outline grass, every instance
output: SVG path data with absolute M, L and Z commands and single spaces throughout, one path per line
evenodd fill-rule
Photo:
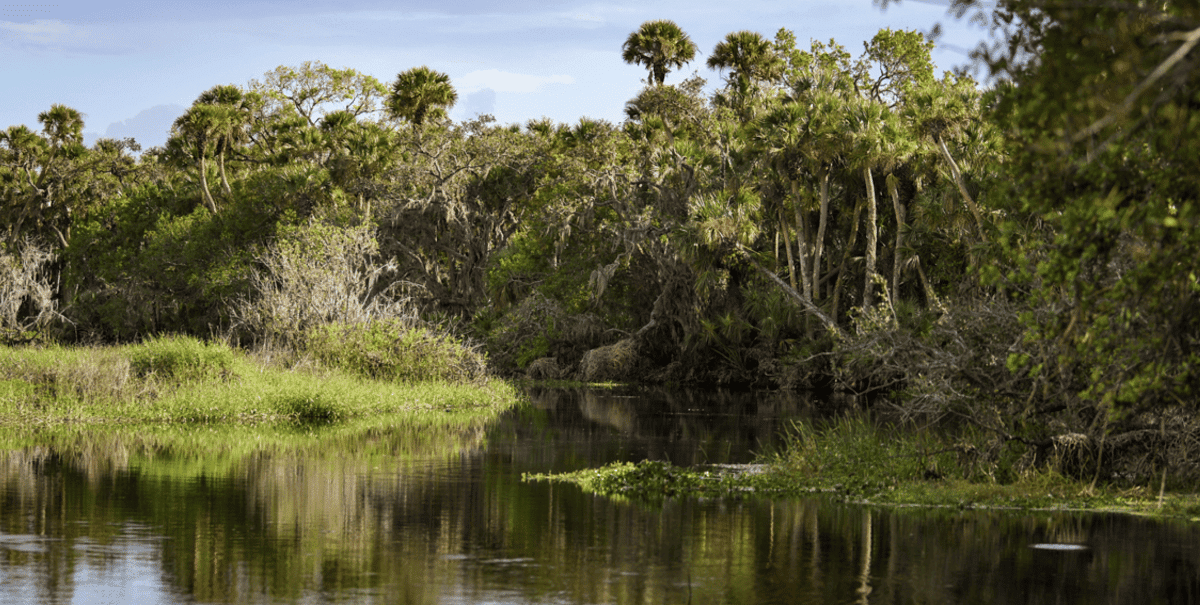
M 588 492 L 624 500 L 655 503 L 679 496 L 730 497 L 761 495 L 780 497 L 821 495 L 847 502 L 871 505 L 932 507 L 955 509 L 1069 510 L 1126 513 L 1200 520 L 1200 495 L 1188 492 L 1167 492 L 1160 503 L 1157 490 L 1154 486 L 1126 487 L 1098 485 L 1064 476 L 1051 467 L 1020 469 L 1017 461 L 1003 459 L 989 467 L 980 463 L 972 444 L 930 433 L 880 426 L 863 417 L 846 417 L 820 423 L 796 423 L 779 451 L 763 457 L 760 472 L 740 472 L 736 469 L 692 469 L 675 467 L 663 462 L 618 463 L 600 468 L 553 475 L 526 475 L 526 481 L 553 481 L 575 483 Z
M 516 401 L 516 391 L 504 382 L 473 376 L 470 381 L 453 382 L 436 375 L 433 380 L 417 380 L 421 376 L 409 373 L 402 382 L 388 377 L 366 378 L 354 368 L 334 367 L 311 362 L 286 364 L 187 337 L 159 337 L 137 345 L 105 347 L 0 347 L 0 424 L 27 426 L 64 423 L 123 423 L 268 422 L 275 421 L 325 423 L 403 412 L 502 408 Z
M 299 422 L 182 424 L 53 424 L 32 426 L 0 426 L 0 450 L 52 453 L 62 461 L 80 468 L 138 468 L 143 474 L 178 477 L 228 476 L 235 466 L 260 455 L 285 456 L 394 465 L 398 461 L 454 457 L 484 445 L 485 426 L 502 410 L 421 411 L 366 417 L 333 424 L 315 424 Z

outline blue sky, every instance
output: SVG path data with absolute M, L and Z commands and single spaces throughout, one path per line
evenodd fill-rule
M 481 111 L 491 112 L 502 122 L 519 122 L 544 116 L 564 123 L 586 116 L 620 122 L 624 102 L 636 94 L 647 72 L 620 61 L 620 45 L 645 20 L 664 18 L 676 21 L 695 40 L 703 56 L 668 77 L 668 84 L 696 71 L 715 85 L 721 76 L 704 68 L 704 58 L 726 33 L 747 28 L 771 37 L 781 26 L 793 30 L 800 41 L 835 39 L 855 54 L 881 28 L 928 30 L 938 21 L 947 29 L 933 57 L 943 70 L 966 62 L 965 50 L 984 36 L 980 28 L 949 18 L 944 0 L 906 0 L 881 11 L 868 0 L 724 0 L 498 1 L 458 0 L 439 2 L 352 0 L 347 2 L 194 0 L 190 2 L 133 0 L 77 2 L 60 0 L 60 4 L 0 4 L 0 77 L 7 89 L 0 104 L 0 128 L 22 123 L 40 130 L 35 117 L 54 103 L 64 103 L 86 114 L 86 131 L 102 134 L 111 126 L 156 106 L 188 106 L 201 92 L 217 84 L 243 85 L 280 65 L 297 65 L 307 60 L 356 69 L 388 83 L 402 70 L 422 64 L 449 74 L 461 100 L 450 116 L 460 119 Z

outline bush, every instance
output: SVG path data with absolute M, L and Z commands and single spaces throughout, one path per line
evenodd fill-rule
M 413 319 L 416 315 L 406 298 L 396 296 L 394 291 L 401 282 L 380 283 L 380 278 L 394 269 L 393 264 L 377 265 L 372 263 L 378 249 L 371 227 L 344 228 L 320 223 L 282 229 L 280 237 L 256 259 L 261 268 L 254 271 L 251 278 L 252 294 L 238 301 L 233 311 L 236 329 L 258 343 L 269 345 L 278 339 L 284 346 L 294 344 L 318 326 L 329 324 L 357 325 L 379 320 Z
M 24 241 L 11 254 L 0 248 L 0 337 L 7 341 L 26 340 L 61 318 L 53 295 L 52 278 L 46 267 L 56 259 L 52 253 L 31 241 Z
M 187 336 L 159 336 L 146 341 L 130 350 L 130 366 L 136 376 L 143 377 L 154 375 L 181 381 L 193 381 L 214 378 L 224 378 L 231 374 L 235 356 L 234 352 L 224 345 L 208 344 Z
M 333 323 L 311 328 L 307 333 L 304 349 L 328 367 L 343 369 L 366 378 L 399 382 L 440 381 L 455 383 L 474 383 L 486 378 L 486 357 L 477 347 L 465 344 L 458 339 L 401 321 L 393 320 L 350 324 Z

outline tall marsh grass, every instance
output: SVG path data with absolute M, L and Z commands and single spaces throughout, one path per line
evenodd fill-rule
M 109 347 L 0 347 L 0 423 L 127 422 L 227 422 L 292 421 L 327 423 L 380 414 L 411 411 L 490 408 L 515 402 L 515 391 L 506 383 L 482 379 L 482 374 L 424 373 L 410 369 L 437 363 L 434 355 L 408 365 L 408 373 L 380 371 L 366 376 L 360 369 L 361 361 L 338 360 L 335 351 L 351 352 L 328 343 L 314 364 L 286 367 L 221 344 L 202 342 L 190 337 L 174 336 L 151 339 L 141 344 Z M 382 360 L 400 366 L 399 356 Z M 470 380 L 453 380 L 457 375 Z

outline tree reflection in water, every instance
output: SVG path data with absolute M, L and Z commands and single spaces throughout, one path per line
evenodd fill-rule
M 586 496 L 570 485 L 520 482 L 520 473 L 573 470 L 620 460 L 669 457 L 674 463 L 747 462 L 770 446 L 789 419 L 816 413 L 803 398 L 761 394 L 569 390 L 531 392 L 530 404 L 491 419 L 445 423 L 381 419 L 357 425 L 279 429 L 97 430 L 27 442 L 0 455 L 0 603 L 86 600 L 108 589 L 124 591 L 130 601 L 309 602 L 827 603 L 832 602 L 1014 603 L 1188 602 L 1200 599 L 1200 535 L 1192 525 L 1107 515 L 866 508 L 818 500 L 787 501 L 674 499 L 653 507 Z M 1087 550 L 1068 551 L 1031 548 L 1037 544 L 1082 544 Z

